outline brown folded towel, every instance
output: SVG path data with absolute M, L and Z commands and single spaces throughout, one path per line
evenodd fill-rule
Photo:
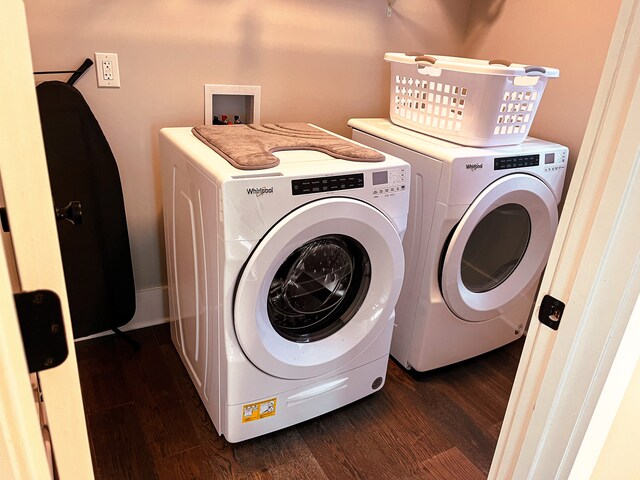
M 308 124 L 300 123 L 281 124 L 217 125 L 206 125 L 193 127 L 192 133 L 203 142 L 223 157 L 236 168 L 247 170 L 271 168 L 279 165 L 279 159 L 272 152 L 287 150 L 317 150 L 336 158 L 355 161 L 379 162 L 384 160 L 384 156 L 377 151 L 357 145 L 339 137 L 330 134 Z

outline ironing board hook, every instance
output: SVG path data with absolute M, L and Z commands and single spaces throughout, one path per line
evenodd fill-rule
M 77 80 L 81 77 L 88 68 L 92 66 L 94 62 L 90 59 L 86 58 L 82 64 L 78 69 L 74 70 L 50 71 L 44 71 L 34 72 L 34 75 L 60 74 L 65 73 L 70 73 L 72 74 L 66 83 L 69 85 L 74 85 Z

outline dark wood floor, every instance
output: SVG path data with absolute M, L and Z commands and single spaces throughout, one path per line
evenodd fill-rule
M 469 480 L 486 478 L 522 348 L 522 340 L 461 364 L 421 374 L 407 372 L 394 361 L 390 361 L 387 380 L 382 390 L 364 399 L 318 418 L 275 433 L 233 445 L 218 436 L 171 342 L 167 324 L 130 332 L 144 347 L 135 353 L 128 344 L 112 336 L 83 342 L 77 345 L 78 362 L 96 479 L 208 479 L 227 478 L 250 479 L 460 479 Z

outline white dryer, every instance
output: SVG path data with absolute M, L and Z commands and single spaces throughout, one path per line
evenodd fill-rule
M 359 142 L 408 161 L 412 170 L 409 221 L 403 244 L 406 264 L 405 282 L 396 309 L 396 321 L 390 354 L 407 368 L 425 371 L 451 364 L 486 352 L 518 339 L 523 333 L 532 309 L 535 293 L 551 247 L 558 223 L 558 203 L 561 198 L 568 154 L 567 147 L 529 137 L 520 145 L 484 148 L 465 147 L 395 126 L 385 119 L 351 119 L 348 124 L 353 128 L 353 138 Z
M 385 378 L 396 304 L 405 270 L 402 243 L 408 212 L 410 168 L 406 162 L 389 156 L 381 163 L 342 161 L 314 151 L 290 151 L 275 153 L 281 163 L 275 168 L 248 171 L 236 169 L 193 135 L 189 128 L 167 128 L 160 131 L 164 213 L 173 342 L 216 428 L 230 442 L 241 441 L 304 421 L 345 405 L 381 389 Z

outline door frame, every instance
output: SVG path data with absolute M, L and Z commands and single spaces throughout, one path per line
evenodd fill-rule
M 640 98 L 640 0 L 622 0 L 618 18 L 596 98 L 568 193 L 562 217 L 538 297 L 489 475 L 490 479 L 515 478 L 567 478 L 585 441 L 593 441 L 584 434 L 594 417 L 595 408 L 622 340 L 640 291 L 640 240 L 634 230 L 637 223 L 637 207 L 640 203 Z M 539 323 L 536 318 L 542 296 L 547 293 L 565 302 L 566 308 L 557 332 Z
M 46 289 L 57 293 L 60 298 L 69 353 L 65 362 L 59 366 L 39 373 L 40 385 L 46 409 L 57 469 L 60 479 L 93 479 L 93 471 L 86 426 L 63 270 L 39 117 L 33 74 L 24 3 L 19 0 L 10 0 L 3 5 L 0 21 L 0 65 L 4 68 L 0 79 L 0 91 L 2 110 L 0 114 L 0 175 L 10 224 L 13 249 L 21 290 L 28 291 Z M 24 380 L 14 382 L 19 390 L 14 393 L 3 392 L 0 401 L 6 411 L 23 412 L 25 416 L 24 430 L 33 431 L 32 416 L 27 410 L 35 410 L 23 350 L 14 348 L 2 353 L 3 367 L 24 375 Z M 42 438 L 38 445 L 23 442 L 17 447 L 25 459 L 34 459 L 35 468 L 41 469 Z M 20 462 L 16 467 L 24 478 L 46 478 L 50 475 L 30 475 L 30 462 Z M 15 341 L 16 317 L 3 317 L 3 333 L 11 331 Z M 22 404 L 27 384 L 32 402 Z M 6 257 L 0 269 L 0 276 L 5 276 Z M 3 281 L 3 296 L 8 295 Z

